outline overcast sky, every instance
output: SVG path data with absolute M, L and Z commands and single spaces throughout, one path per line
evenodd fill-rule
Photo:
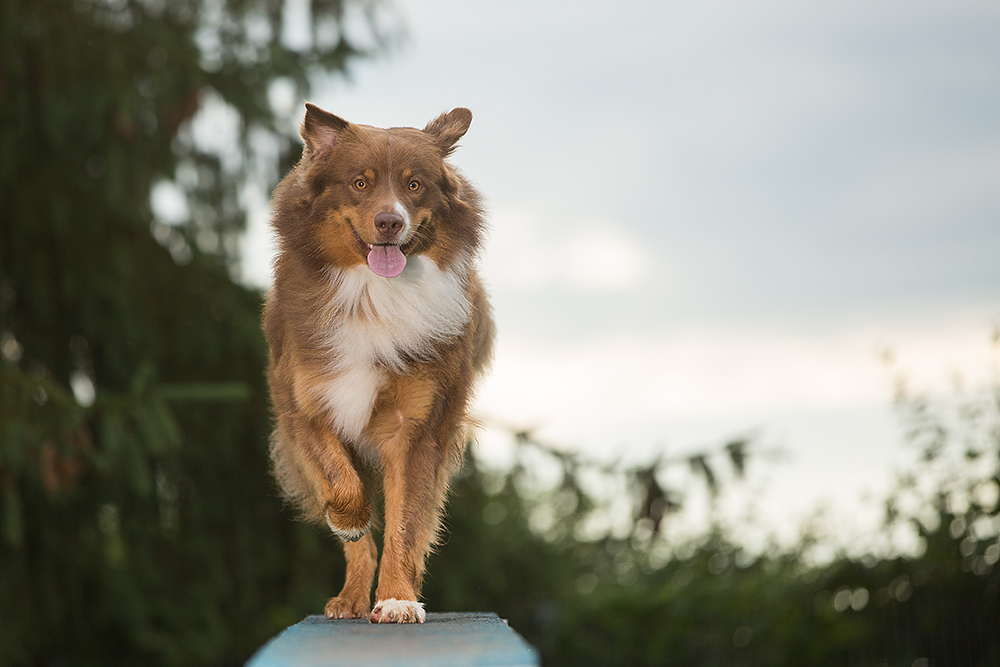
M 405 26 L 406 36 L 388 55 L 356 66 L 350 80 L 332 79 L 311 101 L 349 120 L 380 126 L 422 126 L 439 112 L 461 105 L 472 109 L 475 121 L 452 161 L 483 191 L 490 205 L 492 231 L 482 265 L 496 308 L 500 338 L 494 373 L 483 389 L 479 410 L 506 422 L 537 426 L 548 439 L 595 455 L 644 457 L 699 448 L 754 427 L 792 452 L 793 460 L 762 474 L 777 504 L 804 506 L 884 487 L 898 458 L 900 436 L 889 410 L 892 380 L 879 355 L 887 346 L 918 386 L 942 390 L 955 372 L 980 382 L 997 370 L 989 339 L 1000 305 L 1000 3 L 957 0 L 813 3 L 778 0 L 677 2 L 398 0 L 384 8 L 387 25 Z M 259 283 L 268 279 L 264 218 L 257 215 L 247 242 L 247 278 Z M 273 102 L 294 109 L 302 104 L 276 87 Z

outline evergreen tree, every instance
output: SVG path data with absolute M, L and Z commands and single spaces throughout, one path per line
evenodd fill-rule
M 287 44 L 284 0 L 215 2 L 211 0 L 0 0 L 0 515 L 0 664 L 238 664 L 272 634 L 321 604 L 338 583 L 336 553 L 316 531 L 291 522 L 280 506 L 267 472 L 268 402 L 262 376 L 267 357 L 258 322 L 261 295 L 232 281 L 237 240 L 244 223 L 242 189 L 267 160 L 295 158 L 299 144 L 290 119 L 275 115 L 268 94 L 276 80 L 303 98 L 314 75 L 340 71 L 361 53 L 340 30 L 347 2 L 314 0 L 309 5 L 313 32 Z M 168 225 L 157 219 L 149 201 L 159 183 L 183 200 L 184 219 Z M 198 119 L 215 115 L 231 130 L 232 142 L 204 141 L 193 128 Z

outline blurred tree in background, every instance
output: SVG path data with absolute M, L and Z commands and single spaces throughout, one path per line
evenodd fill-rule
M 261 295 L 233 280 L 247 199 L 272 185 L 299 152 L 292 110 L 276 102 L 303 99 L 318 76 L 339 72 L 385 39 L 368 3 L 336 0 L 0 0 L 0 665 L 237 665 L 285 626 L 317 612 L 342 583 L 342 556 L 325 531 L 296 522 L 281 506 L 267 470 L 268 405 L 263 375 L 267 352 L 258 325 Z M 812 556 L 816 539 L 806 534 L 795 548 L 750 553 L 709 516 L 705 534 L 682 544 L 667 543 L 662 529 L 686 503 L 665 469 L 684 470 L 714 498 L 763 453 L 751 439 L 737 439 L 721 447 L 631 468 L 589 462 L 539 442 L 529 432 L 514 433 L 516 461 L 508 470 L 489 470 L 471 456 L 454 484 L 444 544 L 430 561 L 425 594 L 432 610 L 495 610 L 528 638 L 551 665 L 994 665 L 999 663 L 1000 393 L 996 389 L 943 404 L 900 392 L 898 407 L 916 456 L 886 510 L 887 548 L 877 554 Z M 357 41 L 343 28 L 355 11 L 369 31 Z M 613 500 L 632 509 L 613 521 Z
M 267 353 L 259 328 L 260 295 L 231 280 L 244 214 L 243 189 L 262 169 L 277 174 L 279 155 L 287 163 L 296 156 L 298 141 L 273 111 L 268 95 L 280 84 L 303 97 L 314 74 L 341 71 L 362 53 L 341 29 L 346 12 L 366 5 L 338 0 L 286 3 L 281 0 L 0 0 L 0 582 L 0 664 L 239 664 L 264 640 L 308 610 L 322 609 L 325 593 L 339 585 L 335 549 L 322 534 L 292 522 L 281 510 L 267 473 L 267 397 L 262 377 Z M 183 215 L 165 225 L 151 208 L 151 195 L 158 186 L 172 194 Z M 290 41 L 284 25 L 292 5 L 306 12 L 307 32 Z M 197 128 L 222 117 L 218 136 Z

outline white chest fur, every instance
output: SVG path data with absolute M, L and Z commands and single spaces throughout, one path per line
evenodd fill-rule
M 408 360 L 432 360 L 436 344 L 459 335 L 468 323 L 471 306 L 466 296 L 464 274 L 439 269 L 433 260 L 423 256 L 409 258 L 403 273 L 395 278 L 382 278 L 363 265 L 330 272 L 331 296 L 324 313 L 325 323 L 317 341 L 329 354 L 329 378 L 315 386 L 316 398 L 325 407 L 341 437 L 357 442 L 369 420 L 379 392 L 391 373 L 406 373 Z

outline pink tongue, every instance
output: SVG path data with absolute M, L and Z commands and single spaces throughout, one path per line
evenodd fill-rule
M 406 264 L 406 258 L 397 245 L 374 245 L 368 254 L 367 261 L 370 268 L 377 274 L 383 277 L 395 277 L 401 274 Z

